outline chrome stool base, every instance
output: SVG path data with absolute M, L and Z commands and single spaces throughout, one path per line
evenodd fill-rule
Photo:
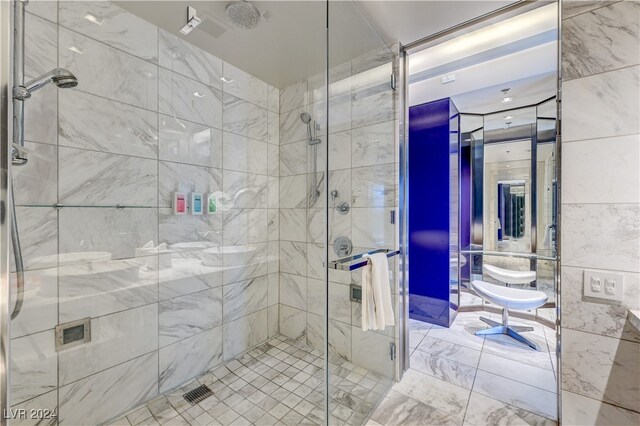
M 518 333 L 522 332 L 533 331 L 534 327 L 524 326 L 510 326 L 508 320 L 508 309 L 503 308 L 502 316 L 503 318 L 503 324 L 484 317 L 480 317 L 480 320 L 488 324 L 491 328 L 480 330 L 475 333 L 475 335 L 482 336 L 486 335 L 503 334 L 507 335 L 518 341 L 527 345 L 535 350 L 539 350 L 538 345 L 520 334 Z

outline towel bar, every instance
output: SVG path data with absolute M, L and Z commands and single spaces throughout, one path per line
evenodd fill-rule
M 382 249 L 379 249 L 364 253 L 363 253 L 329 262 L 329 269 L 332 269 L 344 271 L 352 271 L 360 268 L 368 264 L 369 260 L 362 258 L 366 255 L 370 255 L 380 253 L 385 253 L 388 259 L 389 258 L 397 255 L 401 252 L 398 250 Z

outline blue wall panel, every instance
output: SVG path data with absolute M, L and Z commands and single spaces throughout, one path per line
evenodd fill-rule
M 450 184 L 451 136 L 451 118 L 458 114 L 449 98 L 409 108 L 409 146 L 408 150 L 409 162 L 408 211 L 409 239 L 409 310 L 411 318 L 449 327 L 452 320 L 451 304 L 451 280 L 457 280 L 457 276 L 451 277 L 450 259 L 451 229 L 458 229 L 451 221 L 458 219 L 450 214 L 451 198 Z

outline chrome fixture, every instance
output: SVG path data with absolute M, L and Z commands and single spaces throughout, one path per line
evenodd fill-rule
M 334 189 L 335 190 L 332 190 L 330 194 L 331 196 L 332 201 L 335 201 L 338 196 L 339 196 L 339 192 L 338 191 Z
M 228 4 L 225 9 L 225 15 L 233 25 L 240 29 L 254 29 L 259 25 L 261 17 L 260 11 L 252 4 L 245 0 L 241 0 L 239 1 L 235 1 Z
M 330 262 L 329 265 L 329 269 L 333 269 L 345 271 L 352 271 L 360 268 L 368 264 L 369 260 L 364 256 L 380 253 L 385 253 L 388 259 L 401 253 L 399 250 L 382 249 L 377 249 L 369 252 L 362 253 L 349 257 Z M 346 238 L 345 236 L 340 238 Z
M 24 81 L 24 49 L 25 27 L 25 10 L 26 0 L 15 0 L 14 5 L 14 23 L 13 76 L 14 80 L 12 92 L 13 102 L 13 133 L 12 166 L 25 166 L 28 161 L 27 151 L 24 146 L 24 101 L 30 98 L 31 94 L 50 83 L 54 83 L 58 88 L 69 88 L 77 86 L 78 82 L 76 77 L 68 70 L 61 68 L 56 68 L 45 74 L 26 83 Z M 12 206 L 11 223 L 11 237 L 15 261 L 17 284 L 17 296 L 11 319 L 16 318 L 22 307 L 24 299 L 24 268 L 17 222 L 15 204 L 13 181 L 11 181 L 11 201 Z
M 353 246 L 351 241 L 348 237 L 344 236 L 340 236 L 335 239 L 333 246 L 335 254 L 340 257 L 349 256 L 352 252 Z
M 344 215 L 348 214 L 350 210 L 350 206 L 348 202 L 345 201 L 338 204 L 335 208 L 340 214 Z
M 320 195 L 320 192 L 317 187 L 318 186 L 317 167 L 317 145 L 321 143 L 321 139 L 315 137 L 314 132 L 312 132 L 311 121 L 311 116 L 308 112 L 304 112 L 299 116 L 302 122 L 307 125 L 308 145 L 312 146 L 313 150 L 312 161 L 313 166 L 312 177 L 311 189 L 309 203 L 310 206 L 314 205 L 317 201 Z M 337 196 L 337 190 L 336 192 L 336 198 Z M 332 195 L 333 198 L 333 192 Z
M 181 33 L 185 35 L 189 34 L 192 30 L 196 28 L 202 21 L 196 14 L 196 8 L 189 6 L 187 8 L 187 19 L 186 23 L 180 30 Z

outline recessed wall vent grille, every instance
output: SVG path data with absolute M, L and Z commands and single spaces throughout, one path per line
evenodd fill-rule
M 202 385 L 190 391 L 183 395 L 184 399 L 190 403 L 190 404 L 194 405 L 204 400 L 213 395 L 213 393 L 210 388 L 209 389 L 206 385 Z

